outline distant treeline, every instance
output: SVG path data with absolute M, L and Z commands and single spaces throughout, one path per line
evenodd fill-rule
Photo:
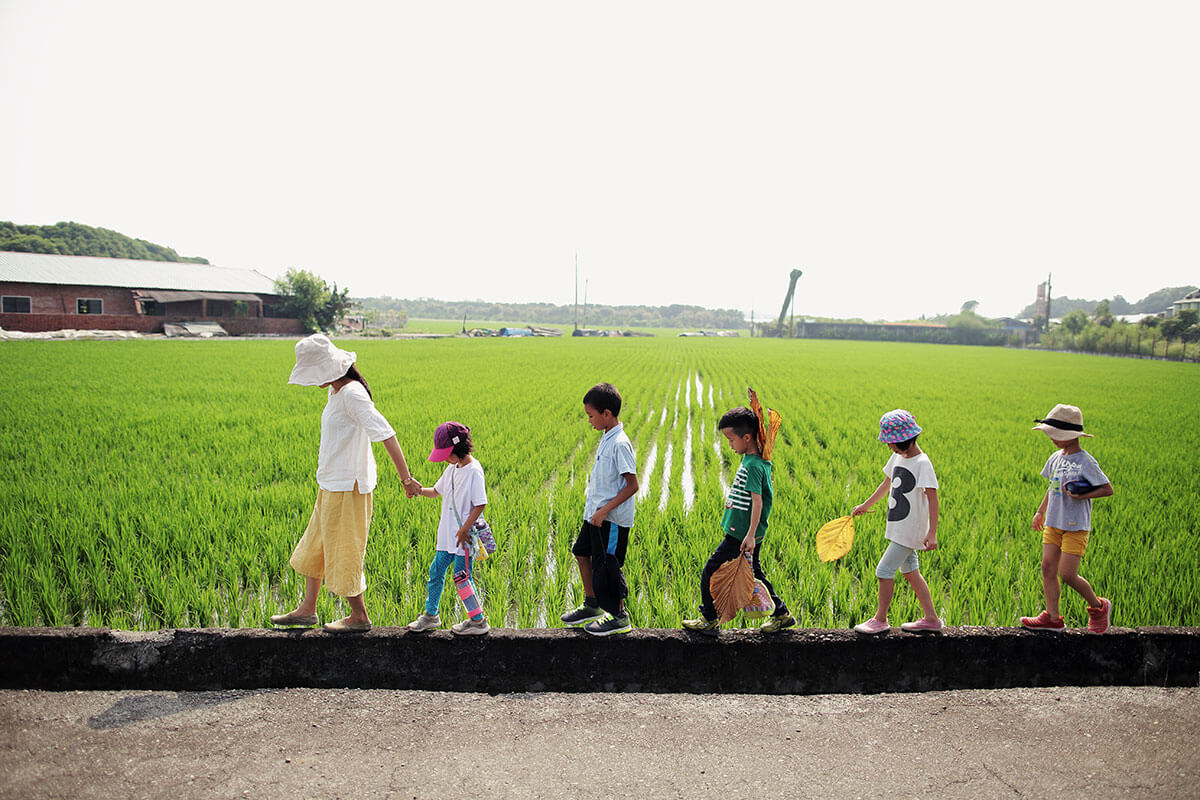
M 0 221 L 0 250 L 7 251 L 65 255 L 106 257 L 171 262 L 190 262 L 208 264 L 208 260 L 201 257 L 181 257 L 174 249 L 139 239 L 135 239 L 114 231 L 71 222 L 60 222 L 53 225 L 17 225 L 11 222 Z
M 573 305 L 558 305 L 547 303 L 494 303 L 478 301 L 444 301 L 428 299 L 407 300 L 388 297 L 355 298 L 355 303 L 368 313 L 406 313 L 408 318 L 443 319 L 461 319 L 465 316 L 472 321 L 517 321 L 540 324 L 572 324 L 576 319 Z M 578 312 L 578 324 L 591 328 L 611 328 L 656 327 L 702 329 L 735 329 L 748 327 L 742 312 L 728 309 L 715 310 L 686 305 L 652 306 L 619 306 L 589 305 L 586 310 L 581 306 Z
M 1163 312 L 1173 303 L 1197 288 L 1193 286 L 1164 288 L 1152 293 L 1136 303 L 1130 303 L 1119 294 L 1109 300 L 1109 313 L 1116 315 L 1139 314 L 1157 314 Z M 1082 311 L 1090 315 L 1094 312 L 1101 301 L 1095 300 L 1074 299 L 1067 297 L 1051 297 L 1051 317 L 1061 318 L 1073 311 Z M 1018 318 L 1032 318 L 1037 314 L 1035 304 L 1030 304 L 1017 315 Z

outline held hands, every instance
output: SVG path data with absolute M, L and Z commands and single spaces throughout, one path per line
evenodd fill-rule
M 410 476 L 410 477 L 402 482 L 406 496 L 406 498 L 410 499 L 419 495 L 423 487 L 416 479 Z

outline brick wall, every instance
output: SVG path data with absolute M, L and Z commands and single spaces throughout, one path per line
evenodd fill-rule
M 260 318 L 248 316 L 201 317 L 201 301 L 171 304 L 169 316 L 141 316 L 129 288 L 78 286 L 0 282 L 0 295 L 30 298 L 31 314 L 0 313 L 0 328 L 13 331 L 42 332 L 70 329 L 89 330 L 129 330 L 145 333 L 162 333 L 164 322 L 211 320 L 216 322 L 232 335 L 263 334 L 288 335 L 303 335 L 303 330 L 298 320 L 286 318 Z M 103 314 L 77 314 L 78 298 L 99 299 L 103 302 Z
M 154 316 L 104 314 L 100 315 L 61 314 L 0 314 L 0 329 L 29 332 L 44 332 L 68 329 L 91 330 L 129 330 L 145 333 L 162 333 L 164 322 L 196 321 Z M 303 335 L 303 330 L 299 320 L 284 318 L 248 318 L 224 318 L 216 320 L 230 335 L 264 334 L 283 335 Z
M 85 286 L 67 286 L 21 283 L 0 283 L 0 295 L 10 295 L 31 298 L 31 314 L 63 314 L 75 316 L 87 316 L 76 314 L 78 298 L 103 300 L 103 315 L 137 315 L 138 311 L 132 297 L 132 290 L 125 288 Z M 81 329 L 88 327 L 84 325 L 68 325 L 64 327 Z

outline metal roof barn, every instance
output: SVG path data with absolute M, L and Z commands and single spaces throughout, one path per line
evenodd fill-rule
M 10 252 L 0 252 L 0 282 L 104 286 L 140 289 L 184 290 L 206 292 L 236 292 L 275 295 L 274 280 L 253 269 L 232 268 L 187 262 L 166 262 L 82 256 L 71 256 Z

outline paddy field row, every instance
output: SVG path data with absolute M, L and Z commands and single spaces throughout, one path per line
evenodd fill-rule
M 582 415 L 581 396 L 595 381 L 612 381 L 626 398 L 621 420 L 635 445 L 641 487 L 627 565 L 634 622 L 641 627 L 671 627 L 695 611 L 700 568 L 717 541 L 725 491 L 737 463 L 714 424 L 724 410 L 744 403 L 748 384 L 785 418 L 774 463 L 775 501 L 763 564 L 804 627 L 844 627 L 871 613 L 875 602 L 874 566 L 884 547 L 882 514 L 862 518 L 851 554 L 831 565 L 818 561 L 812 537 L 821 524 L 864 500 L 879 482 L 888 452 L 875 439 L 879 415 L 898 406 L 914 411 L 941 484 L 940 550 L 922 556 L 921 566 L 945 619 L 953 625 L 1006 625 L 1041 608 L 1040 539 L 1029 524 L 1046 485 L 1038 472 L 1052 448 L 1029 428 L 1058 401 L 1079 404 L 1095 437 L 1085 445 L 1113 480 L 1116 495 L 1094 503 L 1094 531 L 1082 572 L 1115 601 L 1117 625 L 1200 625 L 1196 538 L 1200 528 L 1200 479 L 1193 465 L 1200 432 L 1194 421 L 1200 374 L 1195 365 L 1013 350 L 877 343 L 722 339 L 347 340 L 420 480 L 430 484 L 441 470 L 425 461 L 435 425 L 449 418 L 470 424 L 487 480 L 489 517 L 501 550 L 478 568 L 486 610 L 493 623 L 517 627 L 549 626 L 581 593 L 570 547 L 581 519 L 587 475 L 598 437 Z M 6 423 L 0 441 L 7 477 L 0 489 L 0 625 L 102 625 L 123 628 L 256 626 L 294 602 L 302 583 L 286 563 L 312 508 L 322 390 L 285 385 L 292 362 L 291 341 L 19 342 L 0 347 L 8 380 L 0 393 Z M 388 458 L 377 450 L 381 476 L 367 556 L 367 606 L 377 625 L 401 625 L 420 611 L 439 503 L 405 498 Z M 901 588 L 892 609 L 898 621 L 918 614 L 912 594 Z M 1072 625 L 1084 623 L 1082 602 L 1068 594 L 1064 609 Z M 321 616 L 337 615 L 336 599 L 322 596 Z

